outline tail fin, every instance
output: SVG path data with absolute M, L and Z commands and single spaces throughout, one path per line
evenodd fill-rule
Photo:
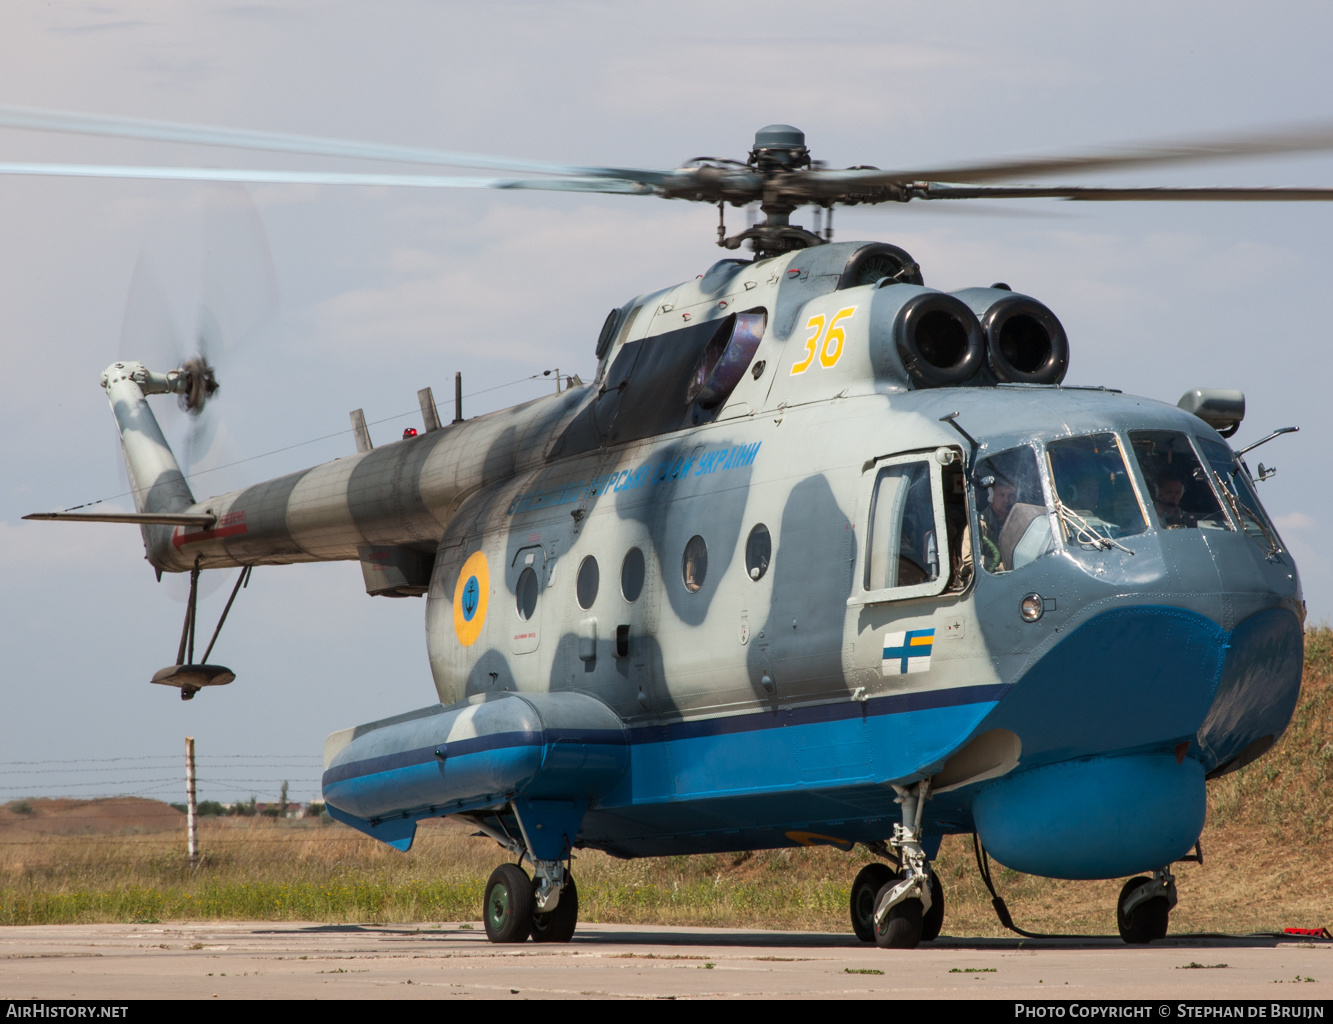
M 116 362 L 104 372 L 101 381 L 118 424 L 123 452 L 137 511 L 143 513 L 165 513 L 180 512 L 195 506 L 195 499 L 145 397 L 145 393 L 167 392 L 164 376 L 147 370 L 140 362 Z M 161 569 L 167 560 L 172 526 L 144 525 L 142 531 L 148 560 Z
M 180 512 L 195 504 L 195 500 L 174 456 L 145 398 L 145 384 L 149 393 L 155 393 L 153 377 L 160 376 L 147 371 L 140 362 L 116 362 L 104 372 L 101 383 L 105 389 L 120 431 L 121 442 L 137 512 Z

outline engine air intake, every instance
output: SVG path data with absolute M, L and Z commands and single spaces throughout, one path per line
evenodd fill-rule
M 980 368 L 985 357 L 985 342 L 981 326 L 972 311 L 962 301 L 948 294 L 931 292 L 918 295 L 905 302 L 895 318 L 894 335 L 897 350 L 904 367 L 917 387 L 935 387 L 961 384 L 973 376 Z
M 874 284 L 886 278 L 892 283 L 923 284 L 920 267 L 907 251 L 897 246 L 885 243 L 871 243 L 858 248 L 846 263 L 838 282 L 838 289 Z
M 981 319 L 987 343 L 990 367 L 997 381 L 1004 383 L 1056 384 L 1063 380 L 1068 367 L 1069 349 L 1066 333 L 1057 317 L 1043 304 L 1026 296 L 1014 295 L 999 300 L 988 307 Z

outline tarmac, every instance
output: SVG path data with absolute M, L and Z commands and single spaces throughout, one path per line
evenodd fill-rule
M 16 926 L 0 929 L 0 998 L 7 1000 L 268 999 L 795 998 L 920 998 L 1030 1000 L 1132 1000 L 1153 1006 L 1152 1016 L 1183 1016 L 1179 1003 L 1225 999 L 1325 1001 L 1333 994 L 1333 941 L 1280 941 L 1269 937 L 1174 936 L 1146 947 L 1129 947 L 1113 936 L 1075 940 L 975 939 L 944 936 L 913 951 L 884 951 L 842 934 L 677 927 L 581 924 L 571 944 L 491 945 L 479 922 L 399 926 L 324 925 L 299 922 L 209 922 L 174 924 Z

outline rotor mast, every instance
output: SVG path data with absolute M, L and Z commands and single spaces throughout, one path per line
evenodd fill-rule
M 763 221 L 735 235 L 720 239 L 718 245 L 728 249 L 738 249 L 744 241 L 750 241 L 757 259 L 778 255 L 812 246 L 825 244 L 826 240 L 815 233 L 790 223 L 790 216 L 801 203 L 783 190 L 782 185 L 789 176 L 811 168 L 812 163 L 803 131 L 787 124 L 772 124 L 758 130 L 747 162 L 763 179 L 760 208 L 766 217 Z

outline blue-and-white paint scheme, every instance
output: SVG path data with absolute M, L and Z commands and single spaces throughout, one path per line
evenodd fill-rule
M 1153 871 L 1154 898 L 1175 899 L 1168 865 L 1188 852 L 1202 828 L 1205 782 L 1263 755 L 1288 725 L 1300 683 L 1304 609 L 1296 567 L 1202 399 L 1182 408 L 1114 392 L 1058 387 L 1064 366 L 1017 385 L 986 331 L 1011 314 L 1064 337 L 1049 309 L 1001 287 L 946 295 L 879 270 L 906 255 L 885 245 L 835 244 L 752 263 L 722 262 L 696 281 L 631 301 L 607 321 L 595 383 L 196 504 L 146 408 L 138 364 L 117 364 L 106 377 L 135 488 L 149 560 L 166 570 L 335 559 L 360 560 L 370 594 L 426 596 L 427 643 L 438 703 L 329 737 L 323 786 L 331 815 L 404 850 L 422 818 L 457 815 L 533 863 L 548 909 L 555 907 L 571 850 L 590 847 L 623 857 L 768 848 L 814 842 L 902 852 L 907 889 L 869 893 L 886 914 L 904 898 L 930 902 L 928 860 L 946 833 L 974 833 L 1008 867 L 1052 877 L 1103 878 Z M 959 375 L 930 376 L 911 326 L 926 316 L 948 316 L 969 343 Z

